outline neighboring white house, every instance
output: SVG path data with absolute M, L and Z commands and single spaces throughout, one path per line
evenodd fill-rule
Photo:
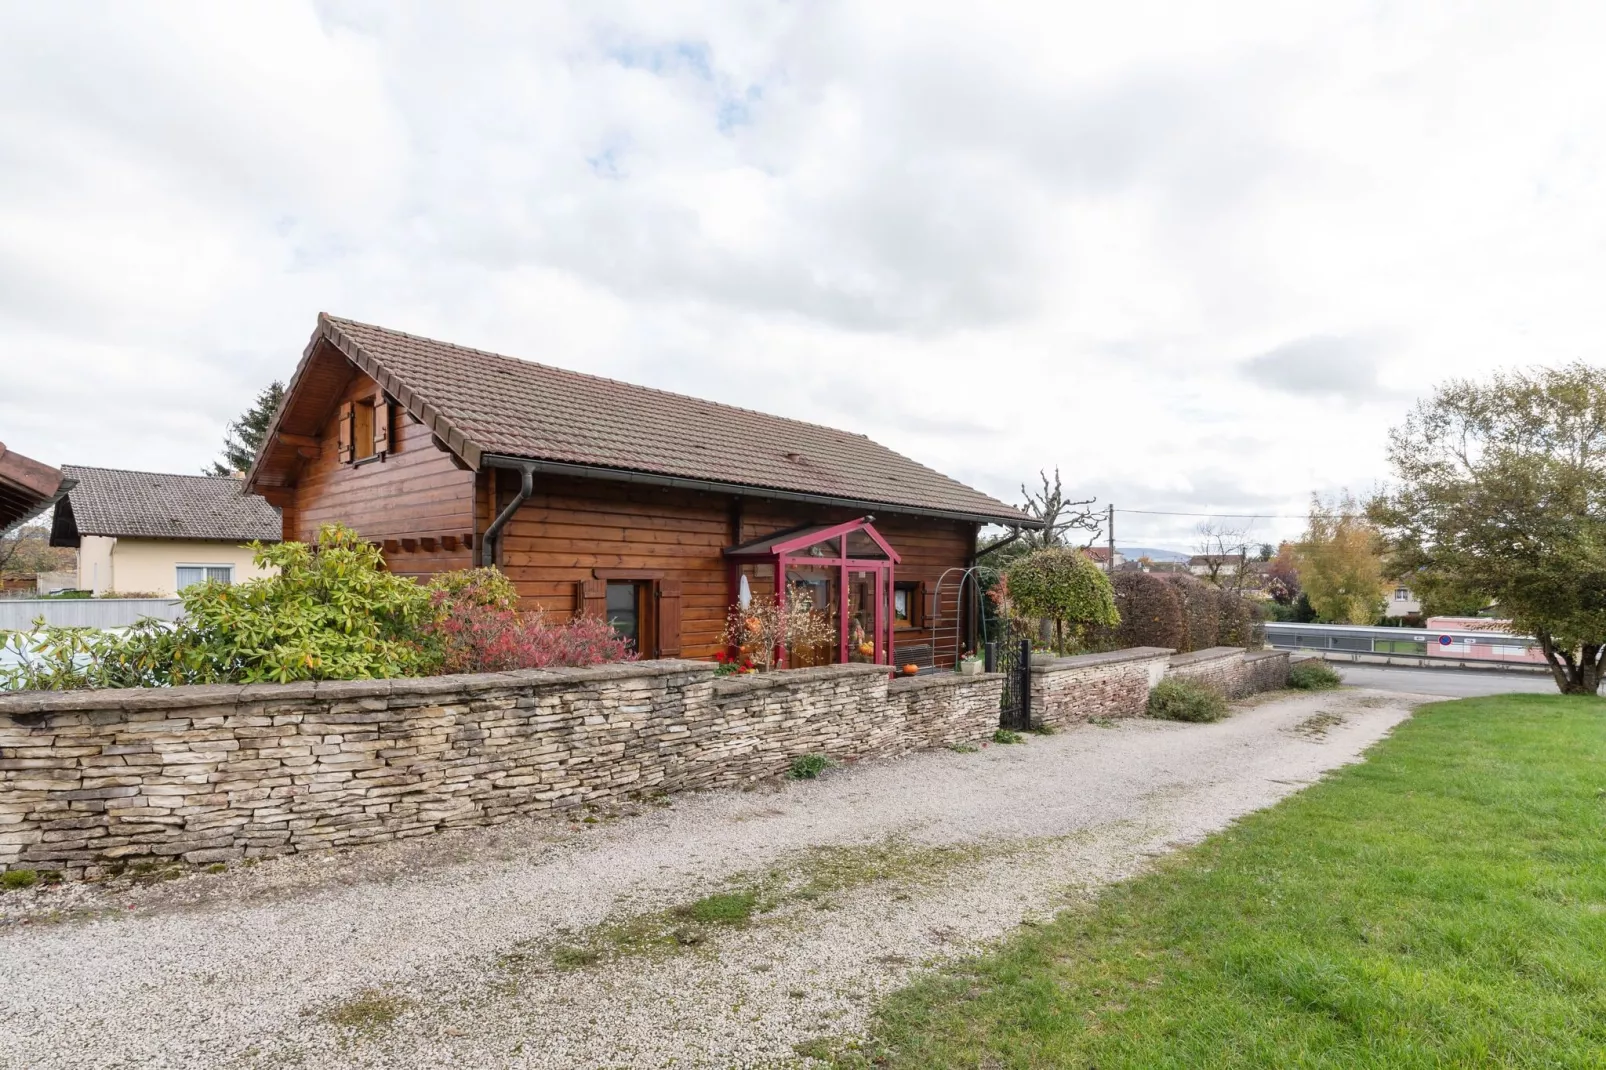
M 1384 613 L 1384 617 L 1401 617 L 1409 615 L 1420 614 L 1422 607 L 1421 602 L 1404 582 L 1400 581 L 1396 583 L 1392 590 Z
M 1195 576 L 1208 576 L 1214 573 L 1218 575 L 1235 575 L 1243 566 L 1246 557 L 1241 553 L 1231 553 L 1227 554 L 1199 554 L 1191 556 L 1188 560 L 1188 571 Z
M 142 472 L 64 465 L 62 471 L 78 483 L 56 506 L 50 543 L 79 549 L 77 587 L 101 595 L 137 593 L 171 596 L 188 585 L 210 579 L 234 583 L 268 574 L 254 565 L 250 541 L 278 542 L 283 530 L 278 512 L 262 498 L 242 494 L 239 479 Z

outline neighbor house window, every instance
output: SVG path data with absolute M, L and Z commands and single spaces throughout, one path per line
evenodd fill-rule
M 227 584 L 232 584 L 233 565 L 178 565 L 176 571 L 176 589 L 180 591 L 190 586 L 211 580 Z
M 1412 595 L 1410 590 L 1403 586 L 1395 588 L 1394 599 L 1398 601 L 1404 601 L 1411 600 Z

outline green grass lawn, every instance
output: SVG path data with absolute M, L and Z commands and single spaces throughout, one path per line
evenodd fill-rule
M 1423 708 L 1360 763 L 1108 892 L 1094 904 L 1019 935 L 995 954 L 957 966 L 894 996 L 880 1011 L 867 1046 L 838 1056 L 842 1066 L 1013 1068 L 1377 1067 L 1606 1067 L 1606 700 L 1519 695 L 1441 703 Z

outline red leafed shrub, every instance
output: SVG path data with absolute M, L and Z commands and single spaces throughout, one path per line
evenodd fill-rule
M 1168 578 L 1181 596 L 1186 627 L 1186 645 L 1180 649 L 1186 651 L 1204 650 L 1217 645 L 1221 622 L 1217 589 L 1190 575 L 1174 574 Z
M 1188 642 L 1182 597 L 1175 587 L 1157 575 L 1141 572 L 1117 572 L 1113 578 L 1116 603 L 1120 616 L 1120 624 L 1112 636 L 1112 646 L 1119 648 L 1148 646 L 1183 650 Z
M 1216 596 L 1218 605 L 1219 623 L 1217 644 L 1224 646 L 1250 646 L 1255 632 L 1255 610 L 1249 600 L 1234 592 L 1225 590 L 1216 590 Z
M 426 630 L 429 642 L 439 651 L 441 673 L 497 672 L 518 669 L 582 666 L 636 659 L 625 641 L 601 618 L 578 617 L 559 623 L 549 622 L 540 612 L 525 615 L 512 608 L 517 597 L 509 582 L 494 570 L 481 569 L 449 574 L 450 579 L 433 583 L 431 597 L 437 616 Z

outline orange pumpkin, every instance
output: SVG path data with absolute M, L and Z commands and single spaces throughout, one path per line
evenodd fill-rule
M 858 649 L 861 655 L 870 656 L 874 654 L 874 644 L 869 642 L 860 643 Z
M 902 665 L 902 670 L 905 675 L 916 675 L 919 671 L 919 665 L 912 663 Z

